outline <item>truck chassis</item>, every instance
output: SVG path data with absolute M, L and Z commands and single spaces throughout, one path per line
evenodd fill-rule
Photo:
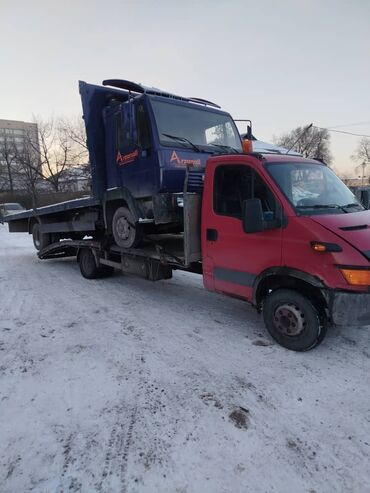
M 83 277 L 93 279 L 109 276 L 113 274 L 114 269 L 127 273 L 133 274 L 151 281 L 171 278 L 173 270 L 183 270 L 195 273 L 202 274 L 202 261 L 186 262 L 184 251 L 184 235 L 161 235 L 146 238 L 141 248 L 129 249 L 123 248 L 114 244 L 110 244 L 104 239 L 100 241 L 89 239 L 60 241 L 47 246 L 38 252 L 38 258 L 43 259 L 54 259 L 70 257 L 76 257 Z

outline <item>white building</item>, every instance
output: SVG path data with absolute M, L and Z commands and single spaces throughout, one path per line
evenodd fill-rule
M 8 120 L 0 119 L 0 190 L 6 191 L 15 190 L 21 190 L 26 188 L 25 185 L 27 178 L 27 171 L 20 161 L 26 150 L 27 145 L 32 141 L 32 147 L 37 148 L 38 144 L 38 133 L 37 124 L 28 122 Z M 38 166 L 35 149 L 32 151 L 34 165 Z
M 87 165 L 82 165 L 80 166 L 74 166 L 64 170 L 59 181 L 60 190 L 65 191 L 70 191 L 74 192 L 81 191 L 85 191 L 89 192 L 91 189 L 91 176 L 90 167 Z

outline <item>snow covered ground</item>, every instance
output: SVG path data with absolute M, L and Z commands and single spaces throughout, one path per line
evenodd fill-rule
M 39 261 L 33 249 L 31 237 L 23 234 L 8 234 L 6 226 L 0 227 L 0 493 L 47 492 L 201 493 L 276 492 L 370 492 L 370 328 L 333 329 L 320 347 L 308 353 L 299 354 L 283 349 L 271 341 L 258 314 L 245 303 L 206 292 L 199 276 L 177 272 L 172 280 L 154 283 L 120 274 L 106 280 L 86 281 L 80 274 L 74 260 Z

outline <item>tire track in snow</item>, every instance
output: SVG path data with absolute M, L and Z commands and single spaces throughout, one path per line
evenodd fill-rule
M 129 412 L 126 404 L 122 401 L 115 409 L 115 418 L 107 445 L 107 450 L 105 455 L 104 466 L 99 483 L 97 485 L 98 491 L 103 492 L 108 491 L 117 478 L 119 481 L 119 489 L 120 493 L 127 493 L 128 487 L 127 473 L 131 447 L 134 441 L 133 434 L 138 414 L 138 404 L 140 399 L 142 386 L 145 382 L 143 364 L 145 360 L 143 352 L 140 352 L 136 359 L 135 368 L 139 368 L 135 373 L 134 378 L 136 382 L 137 391 L 133 406 Z M 139 334 L 134 331 L 131 333 L 136 338 L 140 338 Z

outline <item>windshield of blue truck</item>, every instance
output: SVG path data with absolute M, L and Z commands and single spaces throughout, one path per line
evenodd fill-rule
M 331 169 L 324 165 L 309 163 L 270 163 L 265 166 L 269 173 L 292 205 L 298 214 L 304 215 L 346 213 L 351 212 L 356 212 L 364 209 L 354 195 L 340 179 L 335 174 Z
M 219 146 L 228 146 L 242 153 L 241 140 L 237 129 L 233 121 L 229 115 L 200 107 L 191 107 L 178 104 L 164 102 L 152 99 L 151 102 L 157 126 L 160 141 L 162 145 L 173 147 L 177 145 L 184 147 L 190 147 L 186 140 L 197 146 L 206 146 L 213 151 Z M 177 142 L 173 137 L 179 138 Z M 185 139 L 182 143 L 180 139 Z

